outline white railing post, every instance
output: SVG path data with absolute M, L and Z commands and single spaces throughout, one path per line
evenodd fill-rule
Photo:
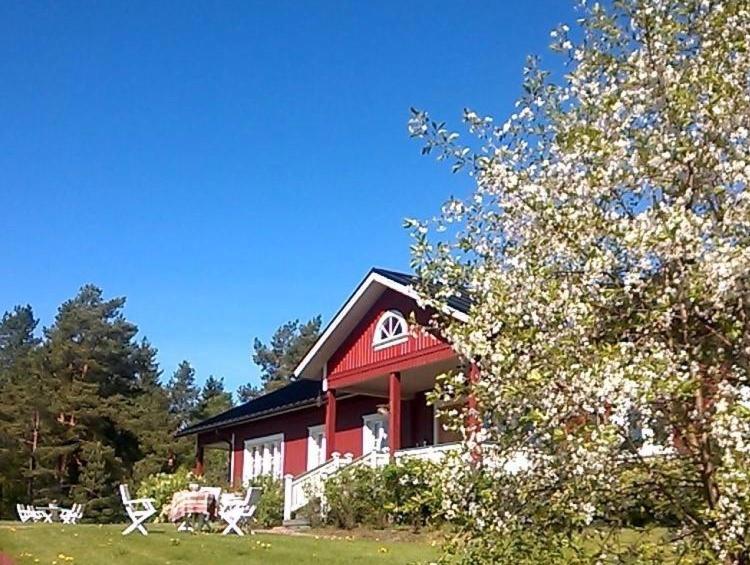
M 339 452 L 335 451 L 333 452 L 332 453 L 332 464 L 334 471 L 339 469 L 340 465 L 340 460 L 341 456 Z
M 351 464 L 353 460 L 353 454 L 350 452 L 348 452 L 344 454 L 343 459 L 343 466 L 347 466 Z
M 293 475 L 287 474 L 284 478 L 284 509 L 283 516 L 285 521 L 291 520 L 292 510 L 292 499 Z

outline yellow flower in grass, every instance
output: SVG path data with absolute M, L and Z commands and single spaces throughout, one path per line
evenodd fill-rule
M 378 553 L 386 553 L 388 552 L 388 548 L 381 546 L 378 551 L 380 552 Z

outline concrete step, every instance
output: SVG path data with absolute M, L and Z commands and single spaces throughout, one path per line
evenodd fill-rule
M 283 527 L 291 529 L 310 529 L 310 523 L 308 519 L 302 518 L 298 518 L 296 519 L 292 519 L 283 521 Z

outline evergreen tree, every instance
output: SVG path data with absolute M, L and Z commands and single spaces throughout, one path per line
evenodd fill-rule
M 200 392 L 200 399 L 196 413 L 196 420 L 202 420 L 218 414 L 232 407 L 233 403 L 231 392 L 225 391 L 223 379 L 209 376 Z M 221 484 L 229 481 L 230 459 L 230 454 L 229 450 L 213 449 L 207 449 L 204 455 L 205 477 L 208 482 L 214 484 Z
M 115 456 L 113 447 L 102 445 L 99 441 L 89 442 L 78 451 L 79 474 L 73 490 L 73 499 L 80 503 L 85 504 L 87 515 L 97 515 L 101 521 L 111 521 L 119 516 L 120 505 L 117 498 L 117 491 L 116 487 L 118 475 L 115 468 L 119 461 Z
M 192 442 L 187 438 L 174 439 L 173 433 L 178 427 L 177 418 L 170 411 L 169 395 L 160 382 L 160 372 L 156 359 L 157 350 L 147 341 L 143 340 L 138 348 L 135 358 L 139 388 L 139 393 L 134 402 L 134 417 L 129 428 L 138 438 L 139 458 L 133 469 L 133 476 L 136 482 L 151 474 L 159 472 L 172 472 L 181 464 L 187 463 L 193 456 Z
M 5 313 L 0 321 L 0 403 L 0 516 L 12 516 L 15 501 L 28 499 L 26 495 L 31 488 L 27 483 L 29 466 L 33 467 L 30 457 L 30 452 L 34 437 L 33 429 L 35 412 L 32 406 L 32 402 L 39 391 L 33 386 L 35 354 L 40 340 L 33 335 L 38 322 L 34 317 L 31 306 L 17 306 L 11 311 Z
M 322 317 L 318 315 L 301 324 L 299 320 L 289 321 L 278 328 L 273 335 L 269 344 L 262 343 L 258 338 L 254 339 L 252 361 L 261 368 L 261 387 L 256 387 L 249 384 L 241 386 L 237 392 L 240 401 L 245 402 L 260 395 L 277 389 L 289 383 L 293 378 L 293 371 L 318 338 L 320 334 Z
M 171 471 L 193 459 L 193 443 L 188 439 L 175 440 L 172 433 L 201 414 L 212 415 L 231 406 L 231 394 L 225 391 L 222 380 L 210 377 L 199 396 L 194 371 L 187 362 L 181 364 L 167 387 L 162 386 L 155 348 L 145 339 L 137 341 L 138 327 L 123 317 L 124 298 L 105 299 L 100 288 L 86 284 L 75 297 L 61 304 L 52 326 L 44 330 L 42 340 L 33 335 L 37 324 L 30 306 L 17 307 L 0 318 L 0 517 L 13 517 L 15 503 L 41 503 L 55 501 L 65 505 L 78 501 L 86 504 L 86 518 L 102 523 L 122 518 L 116 487 L 121 481 L 137 481 L 154 472 Z M 223 480 L 227 452 L 217 452 L 215 470 Z
M 196 412 L 196 420 L 202 420 L 218 414 L 227 410 L 233 406 L 232 393 L 225 390 L 224 385 L 223 378 L 217 378 L 212 375 L 209 376 L 201 390 L 200 397 Z
M 0 379 L 9 378 L 12 371 L 27 360 L 30 352 L 38 345 L 40 340 L 33 335 L 38 322 L 34 317 L 30 304 L 25 306 L 17 306 L 11 311 L 5 313 L 0 321 Z
M 42 374 L 53 390 L 47 401 L 50 409 L 43 434 L 44 446 L 40 448 L 39 465 L 47 480 L 37 493 L 39 497 L 69 500 L 87 463 L 86 457 L 93 456 L 99 469 L 100 452 L 96 445 L 103 444 L 109 468 L 116 476 L 108 476 L 99 497 L 106 501 L 112 493 L 106 491 L 114 485 L 123 470 L 126 474 L 139 457 L 137 434 L 128 428 L 134 418 L 133 401 L 139 394 L 138 370 L 139 346 L 134 340 L 138 328 L 122 315 L 125 298 L 103 299 L 101 290 L 92 285 L 83 286 L 77 296 L 61 305 L 52 327 L 44 331 L 46 339 L 43 349 Z
M 167 389 L 169 398 L 170 412 L 176 417 L 179 427 L 183 427 L 190 424 L 195 418 L 199 397 L 199 392 L 195 384 L 195 371 L 191 366 L 188 361 L 182 361 L 174 373 L 168 384 Z

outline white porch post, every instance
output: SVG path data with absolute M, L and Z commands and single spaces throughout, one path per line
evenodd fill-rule
M 292 492 L 293 474 L 287 474 L 284 478 L 284 502 L 283 517 L 284 521 L 291 520 L 292 509 Z

